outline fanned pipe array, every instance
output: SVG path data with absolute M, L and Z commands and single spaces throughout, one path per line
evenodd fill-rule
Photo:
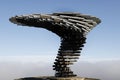
M 95 26 L 101 22 L 100 19 L 92 16 L 80 14 L 81 13 L 54 13 L 52 14 L 37 14 L 25 15 L 17 16 L 10 18 L 10 21 L 16 24 L 26 26 L 31 26 L 40 28 L 44 28 L 50 31 L 51 31 L 59 36 L 60 36 L 61 40 L 61 45 L 59 49 L 58 53 L 53 66 L 53 70 L 55 70 L 56 71 L 55 76 L 58 77 L 71 77 L 78 76 L 72 72 L 69 66 L 70 65 L 71 65 L 78 60 L 75 59 L 79 59 L 80 54 L 82 49 L 83 46 L 84 48 L 84 45 L 86 38 L 87 33 L 91 31 Z

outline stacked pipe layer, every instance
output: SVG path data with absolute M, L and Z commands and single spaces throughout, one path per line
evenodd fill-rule
M 10 21 L 16 24 L 24 26 L 30 26 L 40 28 L 44 28 L 50 31 L 51 31 L 59 36 L 60 36 L 61 40 L 61 45 L 59 49 L 58 54 L 56 58 L 52 69 L 56 71 L 55 76 L 58 77 L 71 77 L 76 76 L 70 68 L 69 65 L 72 65 L 74 61 L 75 63 L 77 58 L 78 60 L 82 49 L 82 48 L 84 45 L 86 39 L 86 35 L 98 24 L 101 22 L 100 19 L 95 17 L 78 13 L 54 13 L 52 14 L 37 14 L 25 15 L 17 16 L 10 18 Z
M 55 76 L 60 77 L 72 77 L 77 76 L 77 75 L 73 73 L 73 70 L 72 72 L 69 66 L 70 65 L 74 64 L 72 63 L 78 61 L 75 59 L 79 59 L 80 53 L 79 55 L 80 51 L 81 50 L 82 50 L 83 45 L 85 42 L 84 43 L 85 39 L 84 37 L 82 40 L 82 38 L 78 41 L 74 41 L 74 39 L 72 40 L 66 40 L 62 39 L 61 41 L 61 45 L 59 50 L 58 53 L 58 54 L 55 60 L 56 62 L 55 61 L 53 66 L 55 71 L 56 69 L 56 73 Z

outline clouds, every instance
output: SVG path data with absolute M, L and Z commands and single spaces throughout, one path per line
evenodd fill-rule
M 76 73 L 80 76 L 98 78 L 102 80 L 120 80 L 120 75 L 119 77 L 120 73 L 120 70 L 119 72 L 120 68 L 120 60 L 111 60 L 107 61 L 104 61 L 92 63 L 88 62 L 80 62 L 76 64 L 74 68 L 73 68 Z
M 27 63 L 17 62 L 0 62 L 0 80 L 11 80 L 22 77 L 38 76 L 48 75 L 52 75 L 53 73 L 51 65 L 46 63 L 47 64 L 44 64 L 40 62 L 33 63 L 25 62 Z
M 21 58 L 21 60 L 17 58 L 18 59 L 10 60 L 12 59 L 6 60 L 0 60 L 0 80 L 13 80 L 17 78 L 27 77 L 38 76 L 53 76 L 54 74 L 54 70 L 53 72 L 52 68 L 53 60 L 52 62 L 47 60 L 48 59 L 44 59 L 44 63 L 42 59 L 36 60 L 32 60 L 32 58 L 27 58 L 26 61 L 23 57 L 23 61 Z M 120 60 L 109 60 L 107 61 L 108 60 L 104 61 L 91 62 L 85 61 L 80 61 L 76 63 L 72 66 L 71 66 L 73 71 L 75 71 L 73 72 L 79 75 L 77 76 L 87 77 L 98 78 L 102 80 L 120 80 L 120 70 L 119 72 L 120 68 Z

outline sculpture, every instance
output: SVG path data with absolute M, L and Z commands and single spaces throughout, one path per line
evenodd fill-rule
M 85 42 L 87 33 L 91 31 L 95 26 L 101 22 L 100 19 L 95 17 L 78 13 L 70 13 L 64 12 L 66 13 L 61 13 L 45 14 L 37 14 L 25 15 L 17 16 L 10 18 L 10 21 L 16 24 L 24 26 L 27 26 L 40 28 L 44 28 L 50 31 L 51 31 L 59 36 L 60 36 L 61 40 L 61 45 L 59 49 L 58 54 L 56 58 L 52 69 L 56 71 L 55 76 L 58 77 L 71 77 L 78 76 L 72 72 L 69 66 L 70 65 L 72 65 L 74 61 L 75 63 L 77 58 L 78 59 L 80 55 L 80 53 Z

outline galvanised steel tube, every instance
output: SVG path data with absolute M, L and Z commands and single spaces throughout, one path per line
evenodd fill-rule
M 55 76 L 58 77 L 71 77 L 78 76 L 72 72 L 69 66 L 70 65 L 72 65 L 74 61 L 75 63 L 77 58 L 78 60 L 82 49 L 83 46 L 84 48 L 85 39 L 86 41 L 86 36 L 95 26 L 101 22 L 101 20 L 100 19 L 93 16 L 81 14 L 79 13 L 70 13 L 64 12 L 62 13 L 44 14 L 38 14 L 24 15 L 12 17 L 11 16 L 10 21 L 16 24 L 24 26 L 35 27 L 40 28 L 44 28 L 50 31 L 51 31 L 56 34 L 61 38 L 61 45 L 59 49 L 58 54 L 56 58 L 52 69 L 56 71 Z

